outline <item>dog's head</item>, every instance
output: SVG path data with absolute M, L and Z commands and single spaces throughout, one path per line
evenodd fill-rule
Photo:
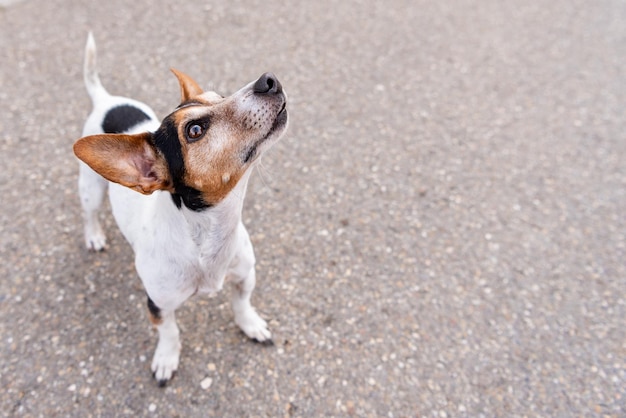
M 121 134 L 104 134 L 88 136 L 80 139 L 74 145 L 75 154 L 97 172 L 107 179 L 148 195 L 157 189 L 170 191 L 179 205 L 183 203 L 191 209 L 197 210 L 216 204 L 228 194 L 246 171 L 285 132 L 288 121 L 286 106 L 286 96 L 278 79 L 268 72 L 227 98 L 212 92 L 204 92 L 189 76 L 172 69 L 179 81 L 181 92 L 181 104 L 163 120 L 157 131 L 131 135 Z

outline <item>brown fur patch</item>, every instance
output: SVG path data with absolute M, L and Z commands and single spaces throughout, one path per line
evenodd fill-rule
M 155 326 L 162 324 L 163 320 L 162 318 L 153 316 L 151 312 L 150 311 L 149 316 L 150 322 Z
M 77 157 L 86 163 L 95 171 L 108 180 L 126 186 L 144 194 L 149 194 L 157 190 L 171 190 L 171 184 L 167 164 L 150 142 L 151 133 L 143 133 L 138 135 L 109 134 L 93 135 L 79 139 L 74 145 L 74 151 Z
M 172 68 L 170 69 L 175 76 L 176 76 L 179 82 L 180 89 L 181 93 L 181 103 L 186 102 L 196 96 L 200 95 L 204 92 L 195 81 L 190 77 L 184 73 Z
M 226 196 L 235 186 L 245 171 L 245 167 L 241 158 L 242 151 L 246 146 L 245 136 L 241 131 L 241 125 L 234 120 L 234 114 L 228 107 L 230 103 L 214 103 L 210 105 L 200 105 L 181 109 L 172 116 L 177 129 L 185 168 L 185 176 L 183 180 L 185 184 L 201 192 L 204 201 L 210 204 L 215 204 L 223 200 Z M 203 138 L 191 143 L 186 140 L 186 128 L 191 121 L 209 117 L 209 127 Z

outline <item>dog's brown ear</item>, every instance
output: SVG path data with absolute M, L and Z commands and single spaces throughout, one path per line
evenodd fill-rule
M 151 140 L 152 133 L 147 132 L 135 135 L 113 134 L 104 134 L 88 136 L 80 139 L 75 143 L 73 148 L 76 156 L 87 164 L 95 171 L 108 180 L 125 186 L 144 194 L 150 194 L 156 190 L 170 190 L 172 185 L 166 161 L 157 151 Z
M 192 78 L 185 74 L 175 69 L 171 68 L 172 73 L 176 76 L 179 82 L 181 93 L 181 103 L 183 103 L 194 97 L 203 93 L 203 90 L 199 86 Z

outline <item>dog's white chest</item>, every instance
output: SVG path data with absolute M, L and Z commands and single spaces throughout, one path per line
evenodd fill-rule
M 185 208 L 176 208 L 167 192 L 156 192 L 148 197 L 116 184 L 111 184 L 109 192 L 113 213 L 121 231 L 136 253 L 136 266 L 138 270 L 150 270 L 151 274 L 141 275 L 146 280 L 154 280 L 163 291 L 179 291 L 212 295 L 221 290 L 229 270 L 237 267 L 238 261 L 235 257 L 236 252 L 246 245 L 247 234 L 236 212 L 232 212 L 235 219 L 225 219 L 221 213 L 196 213 Z

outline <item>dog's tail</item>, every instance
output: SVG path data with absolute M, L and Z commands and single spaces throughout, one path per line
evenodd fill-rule
M 98 97 L 109 94 L 102 85 L 97 72 L 97 65 L 96 46 L 94 38 L 91 32 L 89 32 L 85 49 L 84 68 L 84 82 L 88 93 L 94 103 L 97 101 Z

